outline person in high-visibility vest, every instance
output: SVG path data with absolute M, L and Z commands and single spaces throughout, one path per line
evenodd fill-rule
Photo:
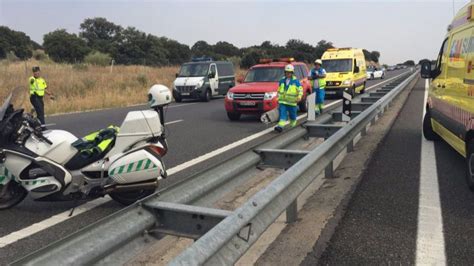
M 51 99 L 55 99 L 54 98 L 53 94 L 48 91 L 46 81 L 41 77 L 40 68 L 36 66 L 32 68 L 33 74 L 29 79 L 30 102 L 33 106 L 38 118 L 43 126 L 45 124 L 44 111 L 44 103 L 43 98 L 45 94 L 49 95 Z
M 322 68 L 322 61 L 321 59 L 317 59 L 314 63 L 314 68 L 311 69 L 308 75 L 308 79 L 310 80 L 312 87 L 314 93 L 316 93 L 315 104 L 316 102 L 315 108 L 315 112 L 317 116 L 323 112 L 324 104 L 325 93 L 326 79 L 325 81 L 326 76 L 326 72 L 324 68 Z
M 285 125 L 287 121 L 289 115 L 290 121 L 290 126 L 292 127 L 296 126 L 297 122 L 297 105 L 299 101 L 301 101 L 303 94 L 303 89 L 299 81 L 294 74 L 294 66 L 290 64 L 285 66 L 285 76 L 279 82 L 278 92 L 279 114 L 279 124 L 275 127 L 275 131 L 282 132 Z

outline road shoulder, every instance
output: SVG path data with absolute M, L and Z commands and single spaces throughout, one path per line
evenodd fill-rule
M 415 79 L 408 88 L 404 90 L 385 113 L 379 119 L 376 124 L 368 129 L 367 136 L 363 137 L 355 146 L 354 152 L 346 156 L 334 173 L 334 178 L 326 179 L 321 189 L 310 198 L 298 214 L 299 218 L 296 223 L 287 225 L 284 230 L 257 261 L 256 265 L 298 265 L 302 263 L 306 265 L 315 265 L 328 243 L 344 213 L 353 193 L 356 189 L 373 154 L 391 128 L 400 111 L 403 107 L 416 81 Z

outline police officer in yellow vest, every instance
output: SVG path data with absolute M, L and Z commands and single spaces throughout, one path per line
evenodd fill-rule
M 45 93 L 51 97 L 52 100 L 55 97 L 47 90 L 47 86 L 46 82 L 40 75 L 40 67 L 36 66 L 32 68 L 33 76 L 29 78 L 30 97 L 30 101 L 34 108 L 38 118 L 43 125 L 45 124 L 44 111 L 44 105 L 43 98 Z
M 282 132 L 284 126 L 288 119 L 288 114 L 290 119 L 290 126 L 292 127 L 296 126 L 297 120 L 297 105 L 299 101 L 301 101 L 303 94 L 303 89 L 298 79 L 294 75 L 294 66 L 290 64 L 285 66 L 285 76 L 279 82 L 278 92 L 279 112 L 279 124 L 275 127 L 275 131 Z

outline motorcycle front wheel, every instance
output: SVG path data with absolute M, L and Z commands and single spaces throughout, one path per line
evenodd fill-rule
M 129 205 L 134 203 L 139 200 L 144 198 L 152 194 L 157 190 L 155 189 L 143 189 L 139 190 L 122 192 L 113 192 L 109 193 L 109 196 L 114 200 L 124 205 Z
M 12 181 L 8 183 L 3 185 L 0 185 L 0 210 L 7 209 L 12 207 L 18 204 L 27 196 L 28 192 L 28 191 L 19 184 L 16 182 Z

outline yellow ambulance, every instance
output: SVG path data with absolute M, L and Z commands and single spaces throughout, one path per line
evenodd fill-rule
M 432 79 L 429 89 L 425 115 L 423 123 L 423 133 L 426 139 L 431 140 L 443 139 L 448 143 L 459 153 L 466 158 L 466 179 L 470 189 L 474 191 L 474 9 L 472 2 L 461 9 L 448 27 L 448 33 L 442 43 L 435 66 L 428 60 L 421 61 L 421 77 Z
M 366 84 L 366 64 L 364 55 L 362 49 L 350 48 L 331 48 L 326 50 L 322 57 L 323 64 L 322 66 L 326 72 L 326 88 L 325 86 L 326 95 L 332 96 L 342 97 L 343 91 L 348 91 L 353 97 L 357 93 L 364 93 Z

